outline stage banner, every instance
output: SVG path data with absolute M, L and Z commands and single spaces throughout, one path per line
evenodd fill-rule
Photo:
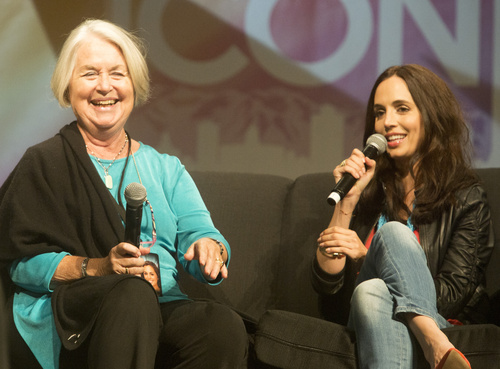
M 134 110 L 127 127 L 133 137 L 162 151 L 179 157 L 189 170 L 205 170 L 267 173 L 293 177 L 306 173 L 331 170 L 356 147 L 361 147 L 366 101 L 377 75 L 390 65 L 414 63 L 430 68 L 447 82 L 464 106 L 473 138 L 475 165 L 479 167 L 499 166 L 500 162 L 500 30 L 500 0 L 119 0 L 98 1 L 2 0 L 7 3 L 0 16 L 1 88 L 2 134 L 0 138 L 0 181 L 4 179 L 27 146 L 52 135 L 72 118 L 71 110 L 61 110 L 51 96 L 48 86 L 57 55 L 66 35 L 85 18 L 99 18 L 113 21 L 146 40 L 153 91 L 150 103 Z

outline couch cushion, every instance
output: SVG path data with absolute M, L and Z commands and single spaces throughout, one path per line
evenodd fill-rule
M 319 319 L 285 311 L 270 310 L 263 315 L 259 322 L 255 338 L 255 354 L 259 361 L 272 367 L 293 369 L 295 368 L 356 369 L 355 345 L 353 334 L 344 326 Z
M 490 324 L 474 325 L 458 326 L 447 328 L 443 330 L 457 349 L 459 349 L 467 358 L 470 362 L 472 368 L 500 368 L 500 327 Z
M 356 368 L 355 348 L 355 335 L 344 326 L 319 319 L 289 312 L 275 310 L 266 312 L 259 321 L 257 331 L 255 335 L 255 353 L 258 360 L 262 363 L 278 368 L 328 368 L 337 369 L 348 368 L 352 369 Z M 472 325 L 451 327 L 443 330 L 452 342 L 469 360 L 473 368 L 500 368 L 500 327 L 490 324 L 485 325 Z M 417 369 L 428 369 L 429 366 L 420 349 L 419 352 Z
M 268 309 L 275 305 L 277 265 L 280 257 L 280 233 L 285 199 L 292 180 L 280 176 L 253 174 L 206 172 L 192 172 L 191 174 L 213 219 L 215 225 L 231 245 L 232 256 L 229 268 L 229 278 L 217 286 L 207 286 L 193 280 L 185 273 L 181 274 L 180 285 L 190 297 L 209 298 L 225 303 L 239 311 L 257 319 Z

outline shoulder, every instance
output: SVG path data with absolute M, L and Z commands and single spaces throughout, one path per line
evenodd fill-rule
M 480 183 L 476 183 L 470 186 L 459 190 L 455 193 L 455 197 L 457 202 L 459 206 L 470 206 L 474 204 L 479 204 L 483 203 L 487 206 L 487 202 L 486 191 Z
M 39 170 L 55 168 L 61 163 L 61 158 L 64 157 L 64 153 L 62 141 L 60 136 L 57 135 L 49 139 L 29 147 L 21 157 L 15 169 L 17 171 L 31 171 L 35 168 Z
M 168 182 L 175 182 L 186 173 L 186 169 L 179 159 L 175 156 L 159 152 L 154 148 L 148 145 L 142 143 L 135 155 L 135 159 L 140 168 L 147 171 L 151 176 L 158 178 L 162 178 Z
M 491 217 L 490 208 L 484 188 L 479 184 L 475 184 L 457 191 L 455 197 L 455 202 L 450 211 L 451 219 L 453 219 L 453 223 L 465 225 L 467 228 L 479 230 L 486 234 L 490 225 Z M 445 212 L 444 216 L 447 217 Z
M 176 166 L 177 165 L 182 165 L 179 159 L 175 156 L 164 153 L 161 153 L 151 146 L 140 142 L 140 146 L 136 154 L 140 156 L 142 160 L 151 160 L 161 162 L 164 164 Z
M 61 170 L 61 163 L 66 162 L 63 160 L 64 154 L 63 146 L 60 137 L 56 136 L 47 140 L 29 147 L 20 159 L 8 177 L 2 185 L 0 192 L 0 201 L 9 190 L 19 194 L 19 189 L 23 188 L 26 192 L 28 187 L 33 186 L 38 186 L 42 183 L 49 181 L 51 178 L 63 175 L 64 170 Z

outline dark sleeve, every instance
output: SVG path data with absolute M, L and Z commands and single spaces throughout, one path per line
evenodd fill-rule
M 491 232 L 491 225 L 490 212 L 485 193 L 481 187 L 475 185 L 464 197 L 463 203 L 458 205 L 459 210 L 450 216 L 455 218 L 450 221 L 451 235 L 448 244 L 442 246 L 442 262 L 434 278 L 437 295 L 438 312 L 446 318 L 456 318 L 464 308 L 484 281 L 485 271 L 493 249 L 493 240 Z
M 339 291 L 342 287 L 344 283 L 344 277 L 345 267 L 340 273 L 332 275 L 324 271 L 320 268 L 316 255 L 313 260 L 312 271 L 312 284 L 315 291 L 321 294 L 333 295 Z
M 350 300 L 355 286 L 358 268 L 358 265 L 348 258 L 346 261 L 346 265 L 343 271 L 334 275 L 327 273 L 321 269 L 315 256 L 312 265 L 312 284 L 318 295 L 319 309 L 324 319 L 339 324 L 346 325 L 348 320 L 350 309 Z
M 348 320 L 350 308 L 350 300 L 356 284 L 357 276 L 363 263 L 364 259 L 355 262 L 351 259 L 347 257 L 345 267 L 342 272 L 334 275 L 328 273 L 321 269 L 315 255 L 312 264 L 312 286 L 319 295 L 319 308 L 324 319 L 340 324 L 346 325 Z M 366 218 L 361 218 L 357 216 L 352 219 L 349 229 L 353 230 L 357 233 L 361 240 L 366 240 L 374 221 L 370 217 Z

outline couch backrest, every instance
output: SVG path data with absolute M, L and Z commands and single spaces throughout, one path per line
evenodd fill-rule
M 290 188 L 283 214 L 282 239 L 283 251 L 280 256 L 277 303 L 277 308 L 316 317 L 320 316 L 317 293 L 313 290 L 311 282 L 311 265 L 316 248 L 318 235 L 328 226 L 334 208 L 327 203 L 327 198 L 333 188 L 334 180 L 331 173 L 319 173 L 317 174 L 309 174 L 298 177 Z
M 333 186 L 332 173 L 320 173 L 303 175 L 294 180 L 272 175 L 207 172 L 192 172 L 193 177 L 217 227 L 229 241 L 233 250 L 229 279 L 216 287 L 205 286 L 184 275 L 181 276 L 180 284 L 190 296 L 210 298 L 227 303 L 236 309 L 257 318 L 268 309 L 281 309 L 317 317 L 321 316 L 318 304 L 318 296 L 312 288 L 310 281 L 311 262 L 316 246 L 316 239 L 328 224 L 333 210 L 326 200 Z M 492 294 L 500 289 L 500 192 L 495 181 L 500 177 L 500 168 L 477 170 L 488 195 L 493 220 L 496 248 L 487 272 L 488 293 Z
M 276 284 L 280 254 L 281 229 L 284 206 L 289 189 L 293 182 L 287 178 L 277 176 L 233 173 L 201 172 L 192 172 L 191 174 L 211 214 L 215 225 L 230 243 L 233 252 L 229 269 L 229 278 L 218 286 L 205 286 L 182 273 L 180 281 L 181 286 L 190 296 L 215 299 L 228 304 L 238 310 L 256 318 L 269 309 L 274 307 L 277 294 Z
M 500 188 L 499 184 L 500 178 L 500 168 L 484 168 L 476 170 L 482 182 L 487 194 L 491 212 L 495 244 L 494 249 L 486 274 L 487 290 L 490 296 L 500 291 Z

